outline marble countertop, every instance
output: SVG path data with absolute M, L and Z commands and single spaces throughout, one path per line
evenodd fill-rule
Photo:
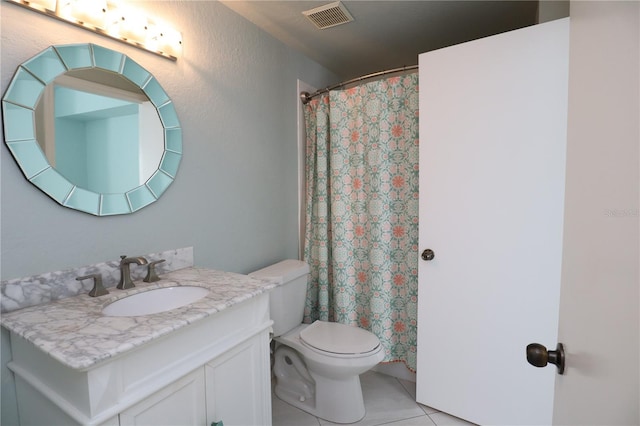
M 135 282 L 136 287 L 128 290 L 109 288 L 110 294 L 98 297 L 82 295 L 23 309 L 2 315 L 1 324 L 10 331 L 24 338 L 58 361 L 73 369 L 85 370 L 100 362 L 107 360 L 225 309 L 270 290 L 278 284 L 252 278 L 245 275 L 202 268 L 186 268 L 162 275 L 160 281 L 153 283 Z M 203 298 L 189 305 L 168 311 L 144 316 L 130 317 L 110 317 L 102 314 L 102 308 L 119 299 L 152 289 L 173 286 L 199 286 L 209 289 L 209 293 Z

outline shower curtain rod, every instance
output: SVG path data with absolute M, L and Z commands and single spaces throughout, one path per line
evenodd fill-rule
M 344 86 L 361 81 L 384 75 L 400 72 L 416 69 L 418 69 L 418 65 L 412 65 L 378 72 L 359 77 L 330 86 L 316 91 L 311 94 L 307 92 L 301 92 L 300 97 L 303 104 L 307 104 L 310 100 L 319 95 Z

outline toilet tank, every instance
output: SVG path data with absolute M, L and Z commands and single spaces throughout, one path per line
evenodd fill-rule
M 302 261 L 289 259 L 248 274 L 252 277 L 271 281 L 280 284 L 269 293 L 270 303 L 270 316 L 274 323 L 273 328 L 274 336 L 277 337 L 291 330 L 301 324 L 303 320 L 309 270 L 308 264 Z

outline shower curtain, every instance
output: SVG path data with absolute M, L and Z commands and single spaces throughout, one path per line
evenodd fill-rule
M 306 223 L 304 257 L 311 267 L 305 312 L 305 323 L 318 319 L 359 326 L 376 334 L 385 348 L 385 362 L 403 362 L 412 372 L 416 369 L 418 209 L 418 73 L 392 77 L 344 90 L 334 91 L 312 100 L 305 107 L 306 135 Z

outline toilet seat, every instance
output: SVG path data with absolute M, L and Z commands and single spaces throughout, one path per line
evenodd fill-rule
M 354 355 L 365 354 L 374 351 L 380 347 L 380 340 L 372 333 L 363 329 L 339 323 L 320 321 L 316 321 L 304 329 L 300 333 L 300 338 L 303 343 L 310 347 L 320 351 L 336 354 L 349 355 Z

